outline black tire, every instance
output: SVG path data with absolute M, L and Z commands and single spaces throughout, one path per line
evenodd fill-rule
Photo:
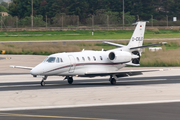
M 68 83 L 71 84 L 73 83 L 73 78 L 71 77 L 68 78 Z
M 45 81 L 43 79 L 41 82 L 41 86 L 45 86 Z
M 111 84 L 114 85 L 116 84 L 116 81 L 113 77 L 110 81 Z

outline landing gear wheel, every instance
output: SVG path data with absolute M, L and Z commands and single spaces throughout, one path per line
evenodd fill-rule
M 45 86 L 45 81 L 43 79 L 41 82 L 41 86 Z
M 73 83 L 73 78 L 71 77 L 68 78 L 68 83 L 71 84 Z
M 116 82 L 115 78 L 111 78 L 110 81 L 111 84 L 114 85 L 116 84 Z
M 47 78 L 47 76 L 45 76 L 42 78 L 41 85 L 41 86 L 45 86 L 45 81 Z

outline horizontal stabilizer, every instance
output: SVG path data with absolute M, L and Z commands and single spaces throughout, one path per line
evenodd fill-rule
M 118 47 L 123 47 L 125 45 L 115 43 L 109 42 L 105 42 L 107 41 L 103 42 L 104 43 Z
M 167 42 L 164 42 L 160 43 L 148 45 L 135 47 L 130 48 L 130 50 L 141 48 L 152 47 L 150 46 L 162 45 L 167 44 Z

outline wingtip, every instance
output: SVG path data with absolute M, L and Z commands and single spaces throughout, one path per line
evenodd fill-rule
M 15 68 L 15 65 L 11 65 L 8 67 Z

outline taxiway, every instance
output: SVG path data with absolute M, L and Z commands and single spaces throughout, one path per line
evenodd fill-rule
M 145 120 L 150 120 L 154 119 L 163 120 L 179 120 L 180 116 L 179 112 L 180 110 L 180 72 L 179 68 L 173 68 L 168 71 L 163 71 L 147 73 L 140 76 L 121 78 L 117 83 L 117 85 L 111 85 L 108 80 L 108 77 L 84 78 L 74 77 L 74 82 L 71 86 L 65 81 L 63 81 L 63 77 L 49 77 L 46 82 L 46 86 L 42 87 L 40 85 L 41 77 L 33 78 L 27 70 L 14 69 L 9 67 L 9 65 L 17 65 L 34 66 L 44 59 L 47 56 L 20 56 L 12 55 L 10 60 L 1 60 L 0 64 L 1 66 L 0 73 L 0 119 L 7 119 L 5 120 L 16 119 L 21 120 L 36 119 L 41 120 L 48 119 L 87 120 Z M 127 69 L 143 69 L 142 68 L 131 68 L 124 68 Z

